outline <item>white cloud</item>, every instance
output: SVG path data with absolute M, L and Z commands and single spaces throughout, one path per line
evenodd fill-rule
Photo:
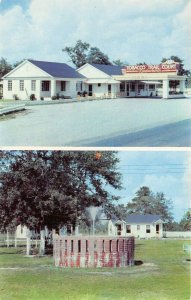
M 188 52 L 190 48 L 190 44 L 187 35 L 186 17 L 188 13 L 187 8 L 189 4 L 187 0 L 176 0 L 172 1 L 160 0 L 94 0 L 40 0 L 32 0 L 27 11 L 23 11 L 22 7 L 16 6 L 0 15 L 0 20 L 1 24 L 0 33 L 1 44 L 0 51 L 0 55 L 6 57 L 10 60 L 15 61 L 27 57 L 42 59 L 62 61 L 67 61 L 68 57 L 61 50 L 67 45 L 74 45 L 77 39 L 81 39 L 91 43 L 91 45 L 99 47 L 102 51 L 108 54 L 111 59 L 121 58 L 132 63 L 143 61 L 157 63 L 163 56 L 168 55 L 177 54 L 184 58 L 188 64 Z

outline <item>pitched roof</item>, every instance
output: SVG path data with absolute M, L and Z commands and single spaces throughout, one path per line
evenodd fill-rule
M 161 220 L 161 216 L 160 215 L 144 214 L 146 215 L 134 214 L 130 214 L 132 215 L 128 215 L 125 221 L 129 224 L 130 223 L 149 223 L 147 224 L 155 222 L 159 220 Z
M 100 64 L 95 64 L 91 63 L 93 64 L 89 64 L 96 68 L 105 73 L 111 76 L 112 75 L 122 75 L 122 70 L 123 66 L 108 65 Z
M 29 59 L 28 61 L 30 62 L 41 69 L 49 74 L 54 77 L 67 78 L 85 78 L 84 76 L 80 74 L 73 68 L 64 63 L 50 62 L 42 61 L 38 61 Z

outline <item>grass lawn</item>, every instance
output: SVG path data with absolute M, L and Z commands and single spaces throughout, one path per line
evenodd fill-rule
M 30 258 L 24 257 L 23 248 L 0 248 L 0 300 L 27 300 L 31 299 L 38 300 L 62 300 L 130 300 L 152 300 L 156 299 L 163 300 L 190 300 L 190 263 L 185 261 L 190 255 L 183 252 L 182 247 L 186 241 L 165 239 L 167 240 L 140 240 L 136 242 L 136 246 L 135 259 L 144 261 L 142 265 L 123 268 L 107 269 L 109 268 L 89 269 L 74 269 L 54 268 L 51 257 L 35 258 Z

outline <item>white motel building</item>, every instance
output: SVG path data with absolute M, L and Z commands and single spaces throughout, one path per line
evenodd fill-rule
M 42 99 L 51 99 L 52 97 L 71 98 L 75 98 L 80 95 L 85 95 L 89 97 L 116 98 L 139 97 L 157 97 L 166 99 L 169 98 L 184 98 L 186 77 L 178 75 L 179 64 L 172 61 L 167 61 L 158 65 L 145 65 L 128 66 L 124 67 L 111 65 L 91 64 L 87 63 L 76 70 L 64 63 L 60 63 L 30 60 L 26 60 L 14 69 L 3 77 L 3 98 L 8 99 L 14 99 L 29 100 L 31 95 L 34 95 L 37 100 Z

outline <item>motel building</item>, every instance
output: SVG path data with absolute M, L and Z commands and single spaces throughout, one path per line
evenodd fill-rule
M 120 66 L 95 64 L 87 63 L 76 70 L 64 63 L 60 63 L 30 60 L 26 60 L 14 69 L 3 77 L 3 99 L 16 99 L 27 100 L 31 99 L 32 94 L 36 100 L 42 100 L 59 98 L 80 98 L 84 96 L 91 98 L 136 98 L 140 97 L 159 98 L 183 98 L 186 91 L 185 83 L 187 77 L 178 75 L 179 64 L 170 60 L 157 65 L 139 65 L 122 67 Z
M 157 97 L 166 99 L 169 98 L 180 98 L 184 97 L 186 76 L 182 76 L 178 75 L 179 65 L 178 63 L 171 61 L 165 61 L 167 62 L 157 65 L 139 65 L 122 67 L 110 65 L 86 64 L 77 70 L 81 74 L 87 78 L 87 80 L 83 81 L 83 88 L 87 91 L 89 96 L 95 95 L 100 96 L 104 95 L 107 97 L 120 97 L 124 98 L 129 97 Z

